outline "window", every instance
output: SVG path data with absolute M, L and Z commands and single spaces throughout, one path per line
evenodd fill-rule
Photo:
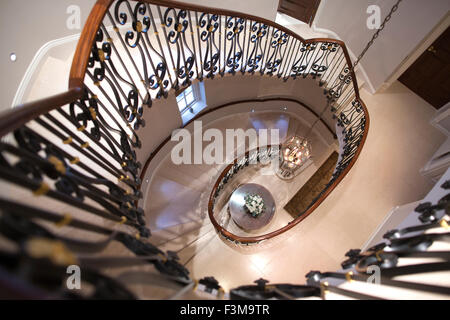
M 187 110 L 192 109 L 193 104 L 198 100 L 197 95 L 194 89 L 193 90 L 193 86 L 188 86 L 182 93 L 177 96 L 177 103 L 181 114 L 183 115 Z
M 203 82 L 197 82 L 186 88 L 176 96 L 177 104 L 182 118 L 183 124 L 187 123 L 206 107 L 206 101 L 205 90 Z

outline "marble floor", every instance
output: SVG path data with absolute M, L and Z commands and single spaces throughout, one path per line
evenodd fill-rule
M 149 200 L 144 202 L 149 227 L 155 230 L 162 229 L 194 220 L 202 219 L 206 217 L 207 202 L 213 186 L 227 164 L 206 165 L 185 164 L 175 165 L 168 154 L 151 176 L 148 189 Z M 306 167 L 295 179 L 281 183 L 269 166 L 265 168 L 248 167 L 236 176 L 234 180 L 261 184 L 271 191 L 276 201 L 277 207 L 276 217 L 266 231 L 273 231 L 286 224 L 293 219 L 283 208 L 296 192 L 311 176 L 334 149 L 334 145 L 327 146 L 316 134 L 312 134 L 310 140 L 314 147 L 312 151 L 312 164 Z M 256 112 L 249 114 L 240 114 L 223 118 L 215 121 L 203 129 L 213 128 L 224 132 L 228 129 L 239 128 L 245 130 L 253 128 L 261 129 L 262 125 L 266 129 L 278 128 L 280 118 L 285 120 L 286 128 L 280 130 L 281 136 L 279 141 L 298 132 L 305 132 L 307 128 L 294 118 L 288 116 L 282 112 Z M 224 193 L 232 191 L 226 189 Z

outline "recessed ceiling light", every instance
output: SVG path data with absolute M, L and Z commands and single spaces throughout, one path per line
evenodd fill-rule
M 15 53 L 11 53 L 10 55 L 10 59 L 13 63 L 14 62 L 17 60 L 17 57 Z

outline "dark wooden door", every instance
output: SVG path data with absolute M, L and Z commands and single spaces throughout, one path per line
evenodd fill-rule
M 278 11 L 285 14 L 302 21 L 311 25 L 318 7 L 320 3 L 320 0 L 280 0 L 279 3 Z
M 440 108 L 450 101 L 450 28 L 448 28 L 402 75 L 398 80 L 437 109 Z

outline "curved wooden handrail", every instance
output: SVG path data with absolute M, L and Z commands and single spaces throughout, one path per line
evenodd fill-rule
M 79 39 L 72 62 L 69 78 L 69 88 L 80 87 L 84 86 L 83 82 L 87 67 L 88 60 L 90 55 L 97 31 L 100 27 L 106 13 L 109 8 L 114 1 L 115 0 L 97 0 L 86 22 Z
M 242 103 L 252 103 L 272 101 L 288 101 L 296 103 L 300 105 L 304 108 L 313 113 L 315 117 L 320 117 L 317 113 L 308 106 L 299 100 L 294 98 L 272 97 L 274 98 L 268 98 L 250 99 L 240 100 L 226 103 L 206 110 L 201 112 L 194 117 L 185 124 L 178 128 L 181 129 L 186 127 L 193 122 L 208 114 L 216 111 L 220 109 Z M 144 165 L 140 175 L 140 180 L 143 181 L 147 170 L 151 162 L 161 149 L 170 141 L 171 135 L 169 135 L 158 145 L 147 159 Z M 332 134 L 335 140 L 337 138 L 336 134 L 324 120 L 320 119 L 322 123 L 328 130 Z
M 24 104 L 19 105 L 15 107 L 0 113 L 0 138 L 12 131 L 20 127 L 29 121 L 58 107 L 60 107 L 81 98 L 83 93 L 81 87 L 74 87 L 63 93 L 39 100 Z
M 210 194 L 208 206 L 208 215 L 213 225 L 223 236 L 243 244 L 255 243 L 275 237 L 289 230 L 309 216 L 328 196 L 337 186 L 348 173 L 355 163 L 358 158 L 367 137 L 370 121 L 368 115 L 367 109 L 364 103 L 361 100 L 360 102 L 367 117 L 366 120 L 366 129 L 360 143 L 360 146 L 349 164 L 322 196 L 303 214 L 293 220 L 284 227 L 272 232 L 262 235 L 254 237 L 244 237 L 238 236 L 228 231 L 219 225 L 213 216 L 214 203 L 213 198 L 220 183 L 220 182 L 233 165 L 234 163 L 227 166 L 216 181 L 216 182 Z

